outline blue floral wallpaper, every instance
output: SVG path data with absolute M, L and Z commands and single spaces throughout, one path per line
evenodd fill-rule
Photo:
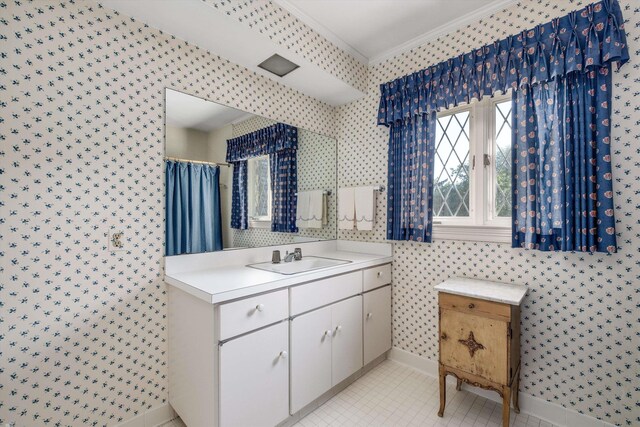
M 387 132 L 375 125 L 380 84 L 579 8 L 588 2 L 567 0 L 523 0 L 494 15 L 368 69 L 368 79 L 356 64 L 334 52 L 331 66 L 360 87 L 366 78 L 367 97 L 337 110 L 186 43 L 86 0 L 0 0 L 0 422 L 16 421 L 18 425 L 113 425 L 167 402 L 166 297 L 162 276 L 164 221 L 163 157 L 164 88 L 169 87 L 323 134 L 339 136 L 339 186 L 386 183 Z M 614 424 L 640 426 L 640 289 L 639 163 L 640 115 L 640 3 L 636 0 L 621 0 L 632 60 L 620 73 L 614 73 L 615 90 L 612 152 L 619 252 L 613 255 L 550 254 L 511 249 L 508 245 L 440 240 L 431 245 L 394 243 L 394 346 L 436 360 L 437 305 L 433 286 L 451 275 L 465 275 L 530 285 L 522 320 L 523 391 Z M 372 232 L 339 231 L 340 239 L 385 241 L 386 197 L 378 197 L 376 228 Z M 107 233 L 113 225 L 125 232 L 125 252 L 108 252 Z M 305 33 L 305 48 L 314 56 L 314 35 Z M 269 28 L 271 17 L 259 22 Z
M 529 292 L 522 310 L 522 392 L 617 425 L 640 426 L 640 222 L 637 217 L 640 204 L 640 148 L 640 1 L 620 0 L 632 60 L 620 71 L 613 74 L 612 169 L 619 249 L 617 254 L 543 253 L 512 248 L 505 244 L 437 240 L 432 244 L 394 243 L 393 292 L 393 346 L 437 361 L 438 341 L 437 296 L 432 287 L 449 277 L 464 276 L 529 285 Z M 339 108 L 338 187 L 386 183 L 388 129 L 376 126 L 380 93 L 379 85 L 529 28 L 585 6 L 591 2 L 566 0 L 522 0 L 504 10 L 386 61 L 370 66 L 367 97 Z M 386 197 L 378 197 L 375 229 L 370 232 L 338 230 L 338 238 L 383 242 L 386 237 Z
M 55 425 L 114 425 L 167 402 L 166 288 L 162 280 L 164 233 L 163 135 L 165 86 L 327 135 L 335 135 L 335 109 L 218 57 L 98 5 L 92 1 L 0 0 L 0 423 L 13 421 L 20 426 Z M 113 226 L 124 231 L 126 251 L 108 252 L 108 230 Z

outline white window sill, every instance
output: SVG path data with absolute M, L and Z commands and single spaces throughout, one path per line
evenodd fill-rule
M 252 229 L 270 229 L 271 227 L 271 221 L 263 220 L 249 220 L 248 226 Z
M 471 241 L 484 242 L 507 243 L 511 243 L 511 227 L 486 226 L 468 225 L 456 225 L 434 224 L 432 229 L 433 235 L 433 239 L 438 240 L 452 240 Z

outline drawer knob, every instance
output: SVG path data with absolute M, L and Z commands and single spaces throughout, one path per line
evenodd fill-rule
M 342 330 L 342 326 L 341 325 L 337 325 L 335 329 L 336 333 Z
M 332 335 L 332 331 L 330 330 L 326 330 L 324 333 L 324 337 L 330 337 Z
M 377 272 L 377 276 L 379 279 L 382 275 L 382 272 L 380 271 Z
M 279 355 L 281 357 L 279 358 L 286 359 L 288 356 L 288 352 L 283 350 L 284 351 L 281 351 Z
M 444 333 L 441 335 L 441 339 L 443 340 L 446 340 L 447 339 L 447 335 L 448 334 Z
M 475 305 L 472 303 L 471 302 L 468 306 L 469 309 L 471 309 L 475 308 Z
M 255 310 L 261 312 L 264 310 L 264 304 L 258 304 L 257 306 L 256 304 Z
M 368 313 L 367 313 L 366 317 L 369 318 L 371 318 L 373 315 L 374 314 L 370 312 Z

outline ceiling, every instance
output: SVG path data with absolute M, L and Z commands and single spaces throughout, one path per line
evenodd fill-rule
M 306 60 L 303 56 L 278 44 L 266 35 L 248 29 L 243 25 L 223 12 L 201 0 L 94 0 L 107 7 L 178 38 L 191 43 L 250 70 L 328 104 L 336 106 L 361 98 L 364 94 L 332 74 Z M 256 66 L 276 53 L 299 65 L 299 68 L 283 77 L 278 77 Z
M 317 64 L 312 63 L 295 50 L 279 44 L 260 31 L 253 31 L 217 8 L 201 0 L 93 0 L 107 7 L 204 49 L 256 73 L 333 106 L 339 106 L 361 98 L 365 94 Z M 516 0 L 272 0 L 335 45 L 365 64 L 376 63 L 423 44 L 427 41 L 505 7 Z M 258 67 L 260 63 L 273 54 L 278 54 L 301 66 L 284 77 L 278 77 Z
M 223 105 L 212 102 L 173 90 L 166 89 L 166 120 L 167 124 L 177 127 L 195 129 L 207 132 L 250 117 L 252 114 Z
M 366 62 L 375 63 L 422 44 L 426 41 L 460 26 L 480 16 L 485 16 L 506 6 L 515 0 L 273 0 L 294 15 L 338 46 Z

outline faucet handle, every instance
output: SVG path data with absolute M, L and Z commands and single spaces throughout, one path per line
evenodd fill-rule
M 280 251 L 278 250 L 274 250 L 272 253 L 272 262 L 273 264 L 277 264 L 281 262 Z

